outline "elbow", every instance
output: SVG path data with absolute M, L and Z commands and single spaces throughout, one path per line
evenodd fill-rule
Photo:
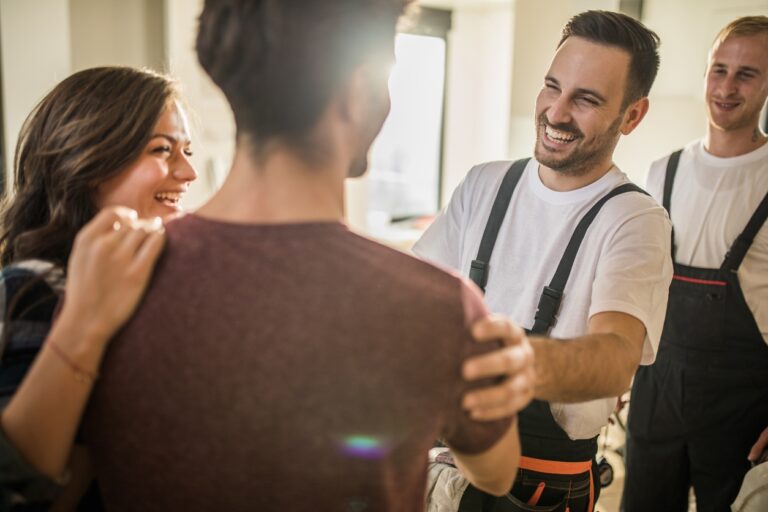
M 628 362 L 626 370 L 619 380 L 618 384 L 618 388 L 616 396 L 621 396 L 630 389 L 633 380 L 640 365 L 640 353 L 637 357 L 633 357 L 631 361 Z

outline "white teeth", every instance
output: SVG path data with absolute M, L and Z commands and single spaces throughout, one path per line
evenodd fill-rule
M 564 143 L 572 141 L 576 139 L 576 136 L 571 134 L 554 129 L 548 126 L 545 126 L 545 130 L 547 137 L 555 141 Z
M 174 203 L 180 202 L 183 193 L 177 192 L 162 192 L 157 194 L 156 194 L 155 198 L 160 201 L 168 201 Z

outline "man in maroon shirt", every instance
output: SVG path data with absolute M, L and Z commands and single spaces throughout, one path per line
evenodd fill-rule
M 493 343 L 474 343 L 468 326 L 486 313 L 477 290 L 457 277 L 349 232 L 343 223 L 344 178 L 366 171 L 366 154 L 390 107 L 385 73 L 392 60 L 394 26 L 408 0 L 206 0 L 196 44 L 200 62 L 231 103 L 237 126 L 236 156 L 222 189 L 200 210 L 168 225 L 168 245 L 145 299 L 133 319 L 112 344 L 86 420 L 86 430 L 108 510 L 272 510 L 415 511 L 424 508 L 427 450 L 439 436 L 453 449 L 456 462 L 475 486 L 501 496 L 510 488 L 520 454 L 515 417 L 478 423 L 460 405 L 468 385 L 460 378 L 463 360 L 495 347 Z M 518 386 L 531 387 L 530 346 L 515 332 L 523 363 Z

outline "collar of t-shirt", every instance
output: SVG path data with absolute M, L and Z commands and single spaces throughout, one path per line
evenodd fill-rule
M 697 159 L 706 165 L 721 168 L 732 168 L 750 164 L 759 161 L 764 161 L 768 156 L 768 143 L 764 144 L 760 147 L 748 153 L 732 157 L 720 157 L 710 154 L 705 148 L 703 139 L 701 139 L 693 147 L 694 154 Z
M 527 182 L 530 189 L 538 198 L 550 204 L 559 205 L 573 204 L 591 200 L 597 196 L 601 196 L 621 184 L 624 180 L 624 174 L 614 165 L 608 172 L 595 182 L 575 190 L 562 192 L 553 190 L 547 187 L 542 181 L 539 172 L 539 164 L 533 158 L 526 167 Z

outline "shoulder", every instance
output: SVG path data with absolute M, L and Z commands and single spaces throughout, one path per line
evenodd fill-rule
M 669 153 L 651 163 L 646 181 L 646 189 L 657 201 L 661 202 L 662 198 L 667 166 L 672 154 L 678 151 L 682 151 L 678 167 L 684 166 L 686 162 L 691 160 L 697 147 L 701 142 L 699 139 L 688 143 L 684 147 Z
M 477 196 L 495 192 L 498 188 L 503 178 L 514 162 L 505 160 L 501 161 L 491 161 L 478 164 L 472 167 L 467 174 L 459 187 L 463 195 Z
M 478 164 L 472 167 L 465 178 L 465 182 L 472 185 L 488 186 L 489 185 L 498 185 L 515 161 L 503 160 L 498 161 L 491 161 Z
M 359 252 L 357 259 L 361 265 L 367 265 L 371 267 L 370 271 L 377 273 L 384 281 L 401 290 L 403 294 L 415 297 L 421 297 L 430 301 L 448 301 L 461 303 L 463 294 L 463 278 L 450 268 L 424 260 L 386 246 L 357 234 L 350 232 L 351 248 Z
M 616 234 L 625 229 L 635 229 L 647 231 L 649 235 L 656 233 L 664 234 L 672 228 L 666 211 L 654 197 L 640 192 L 630 191 L 613 197 L 605 203 L 601 217 L 605 226 Z M 623 183 L 631 183 L 627 178 Z
M 491 161 L 479 164 L 471 168 L 457 189 L 450 203 L 455 203 L 458 199 L 467 211 L 472 212 L 478 209 L 477 207 L 488 205 L 489 209 L 499 190 L 505 176 L 516 161 Z M 527 167 L 531 166 L 532 158 Z

